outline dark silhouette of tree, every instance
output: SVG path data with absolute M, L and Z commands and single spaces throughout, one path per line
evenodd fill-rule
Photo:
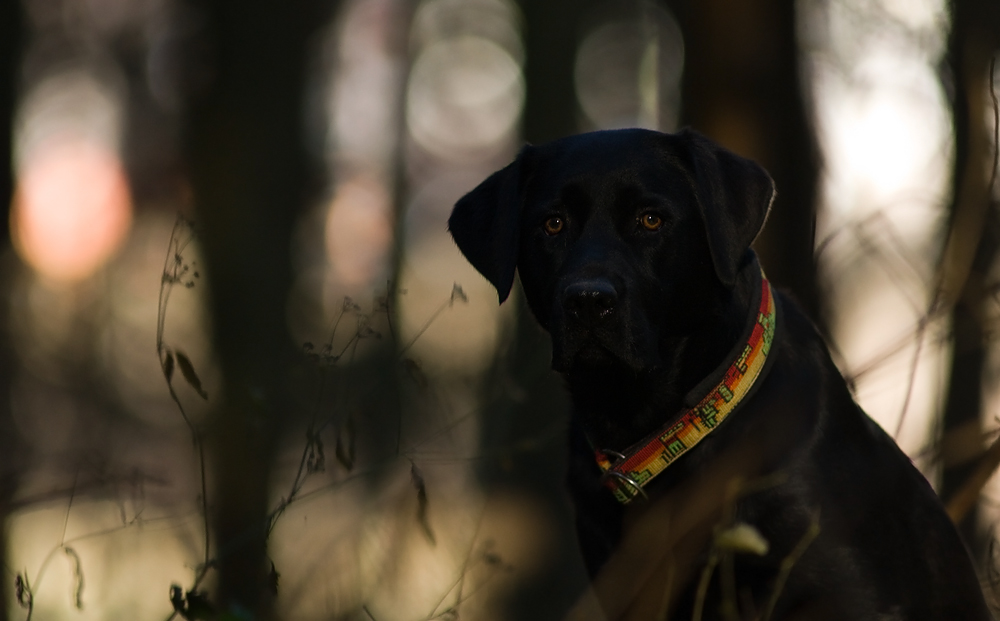
M 22 8 L 20 2 L 8 2 L 0 6 L 0 199 L 4 200 L 3 213 L 8 213 L 14 186 L 13 169 L 13 131 L 16 88 L 18 80 L 22 41 Z M 8 218 L 4 217 L 0 225 L 0 234 L 3 240 L 8 240 Z
M 800 53 L 796 33 L 796 3 L 786 0 L 767 0 L 733 3 L 720 0 L 667 0 L 667 4 L 677 16 L 685 41 L 685 65 L 682 86 L 681 124 L 694 127 L 730 149 L 763 165 L 775 180 L 778 190 L 766 227 L 754 245 L 771 280 L 793 293 L 815 322 L 822 319 L 822 305 L 817 286 L 814 256 L 814 228 L 819 158 L 810 115 L 804 99 L 800 74 Z
M 303 112 L 310 38 L 337 3 L 306 0 L 278 4 L 256 0 L 219 0 L 198 3 L 208 22 L 205 32 L 212 80 L 193 98 L 186 122 L 186 156 L 194 192 L 198 224 L 208 275 L 214 343 L 225 385 L 205 435 L 212 475 L 208 490 L 218 581 L 217 604 L 225 609 L 253 611 L 255 618 L 272 618 L 268 600 L 266 543 L 270 472 L 284 410 L 288 407 L 286 372 L 291 347 L 285 313 L 291 274 L 290 241 L 293 225 L 315 184 L 303 143 Z
M 21 2 L 0 2 L 0 200 L 2 204 L 0 211 L 0 253 L 6 254 L 9 249 L 9 210 L 14 189 L 13 164 L 13 121 L 22 47 L 23 15 Z M 8 559 L 6 524 L 19 477 L 18 433 L 14 427 L 10 409 L 10 389 L 13 366 L 13 358 L 8 333 L 5 329 L 0 332 L 0 559 Z M 4 570 L 0 582 L 0 621 L 5 621 L 14 577 Z M 4 295 L 4 302 L 0 307 L 0 322 L 6 327 L 8 302 Z M 0 280 L 4 285 L 8 279 L 5 274 Z
M 538 144 L 576 133 L 578 112 L 574 79 L 574 67 L 580 36 L 581 20 L 596 3 L 591 0 L 576 2 L 569 0 L 556 0 L 549 2 L 534 2 L 530 0 L 521 0 L 519 4 L 524 18 L 523 34 L 526 52 L 525 67 L 526 96 L 522 133 L 526 142 Z
M 1000 249 L 1000 215 L 995 197 L 991 194 L 989 168 L 994 158 L 989 136 L 994 128 L 989 125 L 985 97 L 989 83 L 990 61 L 1000 47 L 1000 5 L 989 0 L 955 0 L 950 3 L 951 27 L 943 76 L 945 90 L 950 97 L 954 146 L 948 234 L 942 254 L 937 302 L 943 310 L 951 309 L 953 349 L 943 420 L 946 447 L 950 437 L 980 438 L 981 433 L 982 391 L 988 334 L 992 329 L 984 312 L 990 297 L 989 273 Z M 942 497 L 951 500 L 978 466 L 976 460 L 954 463 L 946 452 L 941 492 Z M 953 517 L 959 517 L 960 530 L 977 558 L 981 559 L 985 549 L 984 533 L 976 531 L 975 511 L 967 510 L 958 516 L 953 508 Z

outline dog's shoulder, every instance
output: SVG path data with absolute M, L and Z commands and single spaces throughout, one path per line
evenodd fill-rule
M 874 597 L 864 608 L 884 611 L 890 602 L 902 602 L 903 618 L 992 619 L 983 605 L 975 572 L 962 542 L 929 482 L 889 435 L 856 402 L 848 384 L 834 362 L 818 330 L 793 301 L 781 295 L 782 328 L 775 340 L 775 365 L 768 380 L 781 389 L 761 397 L 769 406 L 788 409 L 777 418 L 797 430 L 785 439 L 794 443 L 781 466 L 786 481 L 765 504 L 781 514 L 761 521 L 779 549 L 793 550 L 808 526 L 806 514 L 814 516 L 823 535 L 817 538 L 800 560 L 800 589 L 854 594 L 859 601 Z

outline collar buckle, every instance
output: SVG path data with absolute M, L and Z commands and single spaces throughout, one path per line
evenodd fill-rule
M 625 461 L 626 456 L 619 452 L 608 449 L 599 449 L 598 452 L 605 456 L 611 456 L 616 459 L 613 461 L 609 461 L 610 466 L 605 470 L 601 478 L 602 483 L 614 481 L 615 491 L 629 495 L 629 497 L 641 496 L 648 501 L 648 496 L 643 489 L 641 485 L 633 478 L 627 474 L 618 471 L 613 468 Z M 621 489 L 617 482 L 625 483 L 632 491 L 628 492 Z

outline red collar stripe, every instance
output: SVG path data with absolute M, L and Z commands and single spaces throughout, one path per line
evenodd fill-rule
M 759 313 L 747 343 L 739 357 L 731 364 L 720 382 L 694 407 L 688 410 L 674 423 L 627 450 L 622 458 L 612 463 L 604 452 L 597 450 L 596 455 L 598 464 L 605 473 L 606 482 L 620 502 L 627 503 L 642 492 L 641 488 L 704 438 L 736 409 L 761 374 L 774 337 L 776 315 L 775 302 L 768 280 L 762 277 L 762 289 Z

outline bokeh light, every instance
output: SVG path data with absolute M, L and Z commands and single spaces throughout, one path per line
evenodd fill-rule
M 923 323 L 931 298 L 938 235 L 948 183 L 951 142 L 946 104 L 937 73 L 945 39 L 944 3 L 934 0 L 870 3 L 847 0 L 835 3 L 803 2 L 803 38 L 812 81 L 812 98 L 824 160 L 822 192 L 816 232 L 820 273 L 825 289 L 833 349 L 843 372 L 852 379 L 859 404 L 911 455 L 921 454 L 931 441 L 946 381 L 947 325 L 943 318 Z M 935 465 L 921 458 L 917 463 L 933 481 Z
M 352 290 L 376 280 L 376 276 L 384 276 L 384 260 L 391 242 L 392 216 L 392 200 L 385 186 L 375 178 L 359 175 L 352 179 L 340 182 L 328 211 L 325 233 L 326 248 L 331 267 L 340 283 Z
M 646 9 L 640 18 L 624 18 L 620 16 L 601 22 L 587 34 L 580 44 L 576 57 L 574 76 L 577 98 L 590 129 L 605 129 L 628 127 L 641 127 L 670 131 L 675 128 L 679 111 L 679 85 L 684 63 L 683 39 L 677 23 L 669 13 L 661 9 Z
M 45 80 L 24 102 L 20 116 L 17 138 L 17 184 L 11 211 L 11 232 L 15 248 L 24 260 L 42 275 L 55 280 L 74 281 L 89 276 L 109 259 L 125 239 L 131 222 L 132 207 L 128 181 L 117 149 L 120 115 L 114 94 L 84 73 L 69 73 Z
M 519 146 L 518 125 L 524 103 L 523 49 L 518 32 L 519 14 L 515 5 L 505 0 L 424 0 L 415 13 L 412 34 L 414 61 L 409 81 L 406 108 L 407 136 L 414 148 L 408 153 L 408 191 L 405 200 L 405 254 L 400 280 L 407 293 L 401 300 L 401 328 L 405 341 L 418 333 L 422 334 L 412 350 L 430 368 L 471 376 L 481 371 L 492 358 L 505 317 L 509 319 L 512 303 L 498 308 L 496 294 L 491 285 L 464 260 L 447 231 L 447 219 L 456 200 L 494 170 L 507 163 Z M 437 321 L 423 332 L 426 320 L 447 298 L 455 283 L 461 286 L 469 302 L 450 306 L 447 321 Z
M 519 117 L 524 97 L 523 78 L 518 63 L 502 46 L 481 37 L 464 35 L 435 42 L 427 47 L 417 58 L 413 66 L 407 103 L 407 122 L 414 140 L 436 156 L 449 159 L 468 157 L 470 153 L 488 146 L 502 144 L 501 139 L 510 133 Z
M 22 258 L 43 275 L 58 280 L 78 280 L 88 276 L 105 263 L 120 245 L 128 231 L 131 219 L 131 205 L 128 185 L 119 158 L 101 146 L 81 140 L 70 140 L 57 144 L 48 145 L 32 158 L 20 172 L 11 215 L 11 229 L 14 243 Z
M 287 318 L 295 337 L 321 345 L 351 296 L 363 310 L 339 323 L 344 341 L 363 320 L 381 331 L 339 364 L 350 372 L 314 390 L 312 365 L 293 370 L 310 380 L 293 386 L 282 454 L 275 459 L 270 495 L 278 507 L 301 462 L 305 429 L 298 402 L 309 402 L 327 448 L 327 471 L 313 473 L 302 497 L 276 522 L 267 550 L 281 576 L 275 607 L 283 618 L 447 618 L 490 619 L 510 618 L 508 594 L 544 590 L 534 571 L 561 553 L 553 548 L 569 522 L 519 488 L 488 489 L 486 468 L 504 468 L 528 453 L 484 449 L 484 439 L 511 420 L 483 416 L 484 394 L 524 399 L 524 385 L 492 371 L 512 326 L 518 296 L 498 307 L 495 289 L 462 258 L 445 226 L 454 201 L 512 158 L 523 139 L 518 127 L 526 100 L 524 22 L 515 0 L 344 0 L 311 58 L 306 145 L 325 164 L 329 182 L 303 217 L 293 244 L 298 270 Z M 28 0 L 30 25 L 15 139 L 17 186 L 11 217 L 13 241 L 28 270 L 17 264 L 10 289 L 12 435 L 31 453 L 9 521 L 8 584 L 22 567 L 37 583 L 36 619 L 164 618 L 170 614 L 170 583 L 187 586 L 204 553 L 203 494 L 189 432 L 168 394 L 155 350 L 162 266 L 179 197 L 161 189 L 183 186 L 183 166 L 156 168 L 182 150 L 185 106 L 215 79 L 208 52 L 213 36 L 199 8 L 176 0 Z M 851 378 L 859 401 L 933 477 L 923 449 L 932 444 L 947 372 L 951 326 L 944 319 L 921 324 L 930 297 L 953 150 L 947 99 L 938 72 L 948 27 L 944 0 L 805 0 L 798 2 L 804 83 L 825 159 L 818 225 L 821 276 L 837 362 Z M 579 130 L 637 126 L 673 131 L 677 123 L 685 51 L 678 22 L 660 4 L 639 0 L 564 12 L 577 23 L 573 85 Z M 212 399 L 203 401 L 175 373 L 188 417 L 205 422 L 222 391 L 207 322 L 204 280 L 175 289 L 164 324 L 170 347 L 190 357 Z M 337 465 L 346 416 L 359 426 L 358 461 L 352 472 Z M 84 610 L 73 605 L 74 567 L 63 559 L 62 542 L 80 552 L 85 568 Z M 382 400 L 369 409 L 367 390 L 403 404 L 401 417 L 383 430 Z M 414 467 L 421 469 L 433 542 L 419 523 Z M 394 276 L 399 293 L 389 329 L 376 302 Z M 398 338 L 386 367 L 371 371 L 371 351 L 386 353 L 390 328 Z M 401 439 L 386 461 L 364 461 L 392 433 Z M 203 270 L 196 239 L 185 249 L 183 260 Z M 1000 393 L 992 391 L 983 412 L 995 412 Z M 582 570 L 576 557 L 559 580 Z

